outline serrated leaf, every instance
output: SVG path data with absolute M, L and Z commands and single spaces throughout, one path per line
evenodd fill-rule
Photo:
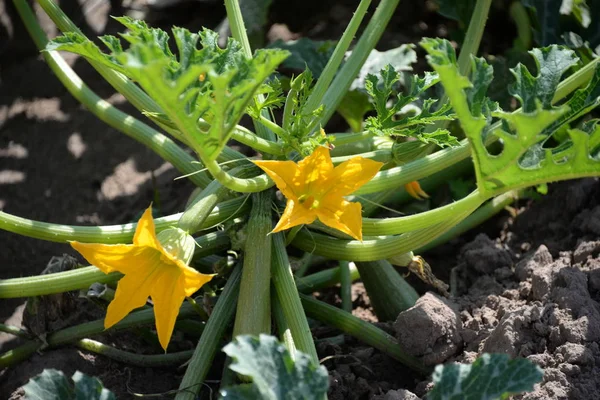
M 432 375 L 434 387 L 427 396 L 427 400 L 460 400 L 464 399 L 475 400 L 487 400 L 504 399 L 511 395 L 533 390 L 534 384 L 540 382 L 543 376 L 543 371 L 537 366 L 527 359 L 518 359 L 510 360 L 509 356 L 504 354 L 484 354 L 472 364 L 458 364 L 438 365 Z
M 202 159 L 213 160 L 217 157 L 254 96 L 264 88 L 264 82 L 287 56 L 287 52 L 279 50 L 257 50 L 253 58 L 249 60 L 244 56 L 240 44 L 231 39 L 223 50 L 218 45 L 218 34 L 206 29 L 196 34 L 182 28 L 174 27 L 172 31 L 178 54 L 173 54 L 169 47 L 169 35 L 160 29 L 150 28 L 143 22 L 126 17 L 115 18 L 130 30 L 120 36 L 130 44 L 125 51 L 115 37 L 104 37 L 103 41 L 112 53 L 105 55 L 92 43 L 82 35 L 71 33 L 50 42 L 48 49 L 72 51 L 92 60 L 98 61 L 124 74 L 139 84 L 160 106 L 164 115 L 185 137 Z M 209 130 L 203 130 L 200 119 L 210 124 Z
M 308 38 L 301 38 L 297 40 L 283 42 L 282 40 L 278 40 L 268 46 L 270 48 L 277 48 L 286 50 L 290 52 L 290 57 L 283 62 L 283 67 L 299 71 L 310 70 L 315 78 L 319 78 L 331 56 L 335 48 L 335 42 L 331 41 L 315 41 Z
M 244 335 L 236 337 L 234 341 L 223 348 L 224 352 L 233 359 L 230 369 L 244 376 L 252 379 L 252 385 L 246 384 L 221 390 L 222 399 L 241 399 L 250 400 L 259 398 L 265 400 L 300 399 L 320 399 L 328 390 L 328 377 L 326 369 L 322 366 L 313 364 L 309 356 L 301 352 L 296 352 L 294 361 L 285 346 L 280 343 L 272 336 L 262 335 L 258 338 Z
M 54 369 L 45 369 L 42 373 L 33 378 L 23 387 L 26 400 L 117 400 L 112 392 L 104 388 L 100 380 L 94 377 L 90 377 L 78 371 L 73 375 L 74 387 L 62 372 Z
M 529 52 L 534 58 L 539 71 L 537 76 L 534 77 L 523 64 L 519 63 L 516 68 L 511 70 L 515 78 L 515 83 L 509 87 L 509 92 L 514 96 L 520 100 L 524 112 L 533 112 L 537 107 L 535 102 L 540 101 L 544 109 L 550 109 L 552 106 L 552 100 L 562 76 L 568 69 L 577 63 L 578 59 L 572 50 L 553 45 L 539 49 L 534 49 Z
M 585 0 L 563 0 L 560 9 L 560 13 L 563 15 L 573 15 L 579 22 L 585 29 L 590 25 L 591 21 L 590 9 L 587 4 Z
M 361 91 L 353 90 L 346 93 L 339 105 L 337 110 L 348 124 L 353 132 L 359 132 L 363 130 L 363 123 L 365 114 L 374 109 L 367 94 Z
M 540 67 L 540 74 L 534 78 L 524 67 L 520 70 L 518 89 L 524 103 L 536 107 L 519 113 L 507 113 L 499 109 L 491 112 L 494 116 L 502 119 L 502 128 L 492 132 L 503 141 L 504 148 L 498 156 L 489 154 L 482 139 L 483 133 L 490 129 L 491 119 L 476 115 L 468 96 L 469 90 L 476 90 L 475 83 L 460 75 L 451 46 L 442 39 L 423 39 L 422 44 L 428 53 L 428 60 L 438 74 L 472 148 L 478 186 L 481 192 L 496 193 L 557 180 L 600 175 L 600 164 L 592 153 L 597 133 L 589 134 L 581 130 L 566 130 L 568 137 L 552 149 L 543 147 L 546 140 L 567 122 L 599 105 L 597 96 L 598 74 L 594 77 L 587 87 L 576 92 L 572 98 L 559 107 L 552 106 L 551 101 L 561 76 L 574 62 L 572 52 L 556 48 L 549 48 L 532 51 Z M 570 111 L 569 102 L 575 110 Z
M 476 0 L 464 0 L 460 1 L 452 0 L 437 0 L 438 8 L 439 13 L 447 18 L 453 19 L 461 23 L 462 26 L 467 26 L 471 18 L 476 2 Z

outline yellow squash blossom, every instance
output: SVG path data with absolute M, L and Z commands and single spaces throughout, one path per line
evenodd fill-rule
M 413 181 L 409 183 L 404 185 L 405 189 L 410 196 L 418 200 L 423 200 L 429 198 L 429 196 L 421 187 L 418 181 Z
M 360 203 L 346 201 L 344 197 L 350 194 L 372 179 L 383 165 L 383 163 L 357 156 L 341 164 L 334 168 L 328 148 L 318 147 L 312 154 L 298 163 L 291 161 L 255 161 L 256 165 L 266 172 L 287 199 L 287 204 L 281 219 L 272 232 L 281 231 L 299 225 L 313 223 L 317 218 L 324 224 L 348 234 L 358 240 L 362 240 L 362 219 Z
M 86 260 L 107 274 L 117 270 L 125 275 L 119 282 L 114 299 L 109 305 L 104 323 L 105 329 L 109 328 L 121 320 L 131 311 L 145 305 L 149 297 L 153 299 L 157 333 L 161 346 L 166 350 L 171 337 L 180 307 L 186 296 L 190 296 L 206 283 L 212 279 L 213 275 L 202 274 L 186 265 L 186 262 L 178 257 L 181 250 L 177 245 L 163 246 L 156 235 L 150 206 L 144 213 L 138 223 L 132 244 L 122 244 L 112 245 L 71 242 L 72 247 L 84 256 Z

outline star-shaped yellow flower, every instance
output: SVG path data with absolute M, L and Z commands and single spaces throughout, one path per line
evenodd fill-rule
M 190 296 L 206 283 L 212 279 L 213 275 L 202 274 L 186 265 L 184 261 L 177 258 L 176 254 L 172 254 L 163 247 L 157 238 L 150 206 L 144 213 L 138 223 L 132 244 L 122 244 L 112 245 L 71 242 L 72 247 L 84 256 L 86 260 L 105 273 L 119 271 L 125 275 L 119 282 L 114 299 L 109 305 L 104 323 L 105 329 L 109 328 L 121 320 L 131 311 L 145 305 L 149 297 L 153 299 L 157 333 L 161 345 L 166 352 L 180 307 L 185 297 Z M 177 252 L 176 246 L 169 249 Z
M 281 231 L 298 225 L 312 223 L 317 218 L 326 225 L 348 234 L 358 240 L 362 240 L 362 219 L 360 203 L 346 201 L 344 197 L 350 194 L 372 179 L 383 165 L 383 163 L 357 156 L 341 164 L 334 168 L 328 148 L 318 147 L 312 154 L 298 163 L 291 161 L 253 161 L 256 165 L 266 172 L 287 199 L 287 204 L 283 214 L 273 232 Z

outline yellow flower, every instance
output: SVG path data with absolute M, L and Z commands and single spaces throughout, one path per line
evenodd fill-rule
M 109 328 L 121 320 L 131 311 L 145 305 L 149 297 L 153 299 L 157 333 L 161 345 L 166 352 L 180 307 L 185 297 L 190 296 L 206 283 L 212 279 L 213 275 L 202 274 L 186 265 L 187 260 L 183 261 L 177 253 L 183 250 L 178 244 L 185 241 L 185 237 L 181 236 L 174 243 L 170 241 L 170 246 L 163 246 L 157 237 L 150 206 L 144 213 L 138 223 L 132 244 L 122 244 L 112 245 L 71 242 L 72 247 L 84 256 L 86 260 L 107 274 L 118 270 L 125 275 L 119 282 L 114 299 L 109 305 L 104 323 L 105 329 Z
M 346 201 L 343 197 L 350 194 L 372 179 L 383 165 L 382 163 L 356 156 L 334 168 L 328 148 L 318 147 L 312 154 L 298 163 L 291 161 L 255 161 L 254 163 L 267 173 L 287 199 L 287 204 L 283 214 L 273 232 L 281 231 L 299 225 L 313 223 L 317 218 L 325 224 L 348 234 L 358 240 L 362 240 L 362 220 L 360 203 Z

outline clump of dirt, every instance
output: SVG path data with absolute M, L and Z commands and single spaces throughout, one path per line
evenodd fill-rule
M 600 183 L 592 179 L 554 186 L 553 193 L 534 205 L 515 219 L 514 223 L 495 242 L 483 233 L 462 247 L 454 271 L 460 283 L 453 288 L 454 297 L 448 301 L 431 294 L 424 295 L 414 307 L 400 314 L 394 326 L 399 340 L 413 354 L 429 365 L 447 361 L 472 362 L 483 353 L 504 353 L 514 357 L 525 357 L 544 369 L 544 380 L 532 392 L 517 397 L 524 399 L 596 399 L 600 386 L 600 242 L 600 207 L 598 203 Z M 418 395 L 424 395 L 431 385 L 423 381 L 415 390 Z M 535 249 L 522 253 L 521 249 L 529 248 L 531 242 L 536 244 Z M 551 247 L 538 243 L 546 237 Z M 413 335 L 417 328 L 427 334 Z M 459 345 L 464 350 L 456 355 Z

